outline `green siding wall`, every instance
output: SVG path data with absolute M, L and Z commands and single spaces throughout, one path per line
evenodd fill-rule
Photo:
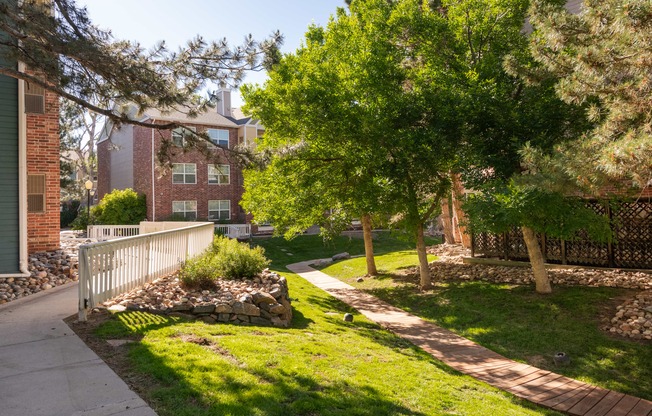
M 19 197 L 18 158 L 18 80 L 4 76 L 0 76 L 0 208 L 0 274 L 19 273 L 19 243 L 20 239 L 19 220 Z M 0 55 L 0 65 L 5 66 L 10 65 Z

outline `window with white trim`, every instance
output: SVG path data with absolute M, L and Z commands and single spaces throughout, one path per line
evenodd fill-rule
M 221 129 L 208 129 L 207 132 L 208 135 L 214 144 L 222 147 L 229 148 L 229 130 Z
M 173 184 L 196 184 L 196 164 L 186 163 L 176 163 L 172 165 L 172 180 Z
M 208 219 L 212 221 L 226 220 L 230 220 L 231 215 L 230 204 L 230 200 L 208 200 Z
M 196 131 L 196 127 L 179 127 L 172 130 L 172 141 L 175 146 L 181 147 L 185 146 L 187 139 L 185 139 L 193 134 L 191 133 Z
M 225 185 L 230 183 L 230 165 L 208 165 L 208 184 L 216 184 Z
M 195 220 L 197 217 L 197 201 L 172 201 L 172 210 L 175 215 L 181 216 L 185 219 L 191 220 Z

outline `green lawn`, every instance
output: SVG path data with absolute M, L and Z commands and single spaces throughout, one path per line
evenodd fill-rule
M 423 293 L 416 289 L 417 278 L 402 274 L 404 267 L 417 264 L 416 256 L 413 251 L 401 251 L 379 255 L 376 259 L 381 276 L 358 283 L 356 278 L 365 274 L 365 260 L 357 258 L 334 263 L 321 271 L 377 296 L 385 301 L 455 332 L 510 358 L 528 363 L 600 386 L 652 400 L 652 344 L 616 338 L 599 329 L 601 316 L 612 317 L 619 298 L 633 292 L 613 288 L 555 287 L 552 295 L 545 296 L 537 295 L 532 286 L 500 285 L 477 281 L 473 282 L 450 281 L 437 283 L 435 290 Z M 553 353 L 563 351 L 570 355 L 572 362 L 568 367 L 555 367 L 552 360 Z
M 104 338 L 131 338 L 138 341 L 127 346 L 129 365 L 134 373 L 130 379 L 131 384 L 147 383 L 148 387 L 142 394 L 160 415 L 458 415 L 551 415 L 557 413 L 537 407 L 452 370 L 425 353 L 360 316 L 351 323 L 343 322 L 342 316 L 350 308 L 285 269 L 286 264 L 311 258 L 328 256 L 345 250 L 358 255 L 362 249 L 360 240 L 338 239 L 333 245 L 324 247 L 317 237 L 307 236 L 288 242 L 277 239 L 260 240 L 273 262 L 271 268 L 287 277 L 295 311 L 292 328 L 284 329 L 250 326 L 210 325 L 138 312 L 119 313 L 97 330 L 97 336 Z M 378 252 L 405 250 L 409 245 L 390 238 L 379 238 Z

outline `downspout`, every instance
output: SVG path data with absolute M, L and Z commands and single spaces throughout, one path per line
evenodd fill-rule
M 155 153 L 154 149 L 155 139 L 154 127 L 151 130 L 151 178 L 152 184 L 151 182 L 152 200 L 152 221 L 155 222 L 156 220 L 156 210 L 155 181 Z M 152 124 L 156 120 L 152 119 Z
M 18 79 L 18 132 L 19 196 L 19 269 L 23 277 L 27 277 L 31 275 L 28 268 L 27 213 L 27 140 L 25 104 L 25 99 L 24 95 L 25 89 L 25 81 Z M 18 61 L 18 72 L 25 72 L 25 64 Z

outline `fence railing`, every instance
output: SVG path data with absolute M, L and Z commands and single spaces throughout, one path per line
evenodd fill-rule
M 138 235 L 140 234 L 140 225 L 89 225 L 87 229 L 87 234 L 88 238 L 95 239 L 99 241 L 104 241 Z
M 585 232 L 579 232 L 575 239 L 567 241 L 549 237 L 545 235 L 539 235 L 541 250 L 547 262 L 564 264 L 637 269 L 652 269 L 652 203 L 652 199 L 641 199 L 634 201 L 625 201 L 618 203 L 609 204 L 598 201 L 588 201 L 587 206 L 592 208 L 596 213 L 607 217 L 611 225 L 613 241 L 603 243 L 592 241 Z M 488 233 L 477 233 L 472 236 L 472 256 L 497 257 L 508 260 L 528 260 L 527 249 L 522 235 L 519 229 L 515 228 L 510 231 L 498 234 Z
M 226 236 L 230 238 L 241 239 L 249 238 L 251 235 L 251 224 L 215 224 L 215 231 Z
M 183 228 L 124 238 L 118 240 L 101 242 L 80 246 L 79 253 L 79 321 L 85 321 L 88 310 L 111 298 L 140 286 L 157 278 L 174 272 L 180 268 L 181 263 L 192 257 L 201 253 L 211 244 L 214 234 L 213 223 L 203 223 L 188 226 Z

